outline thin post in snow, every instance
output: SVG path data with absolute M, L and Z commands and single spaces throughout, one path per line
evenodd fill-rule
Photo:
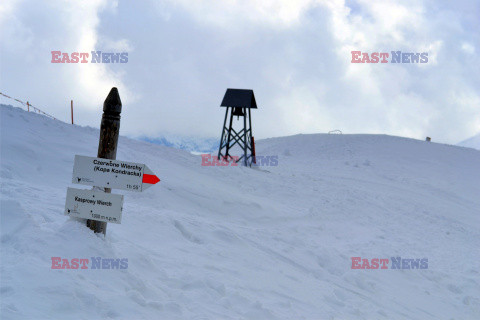
M 117 148 L 119 135 L 120 123 L 120 116 L 122 108 L 122 104 L 120 98 L 117 87 L 113 87 L 104 102 L 103 109 L 103 113 L 101 121 L 99 144 L 97 156 L 99 158 L 114 160 L 116 159 Z M 87 219 L 87 226 L 96 233 L 102 233 L 106 235 L 107 222 L 93 220 Z M 104 188 L 105 193 L 111 193 L 111 188 Z

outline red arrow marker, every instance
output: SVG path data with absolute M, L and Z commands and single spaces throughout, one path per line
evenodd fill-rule
M 155 175 L 145 174 L 144 173 L 142 182 L 144 183 L 151 184 L 155 184 L 159 182 L 161 180 Z

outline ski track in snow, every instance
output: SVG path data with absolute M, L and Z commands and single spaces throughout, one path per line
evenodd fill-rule
M 11 107 L 1 106 L 1 287 L 1 319 L 476 319 L 480 313 L 480 282 L 478 264 L 480 256 L 480 151 L 471 149 L 383 135 L 301 135 L 261 140 L 256 145 L 258 155 L 278 155 L 278 166 L 254 168 L 236 167 L 202 167 L 200 157 L 187 152 L 120 137 L 117 159 L 147 164 L 161 179 L 160 183 L 141 193 L 114 191 L 125 196 L 122 225 L 108 224 L 106 239 L 94 234 L 80 222 L 63 215 L 67 187 L 88 188 L 71 184 L 74 154 L 96 156 L 99 130 L 70 125 Z M 428 270 L 351 270 L 351 258 L 356 256 L 367 258 L 428 258 Z M 51 257 L 74 258 L 128 258 L 128 270 L 51 270 Z

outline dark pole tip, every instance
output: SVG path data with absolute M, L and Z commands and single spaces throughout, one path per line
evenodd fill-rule
M 108 112 L 121 113 L 122 105 L 118 90 L 116 87 L 113 87 L 109 93 L 107 97 L 104 102 L 103 109 L 104 112 Z

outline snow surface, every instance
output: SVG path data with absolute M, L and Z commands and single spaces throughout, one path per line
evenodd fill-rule
M 459 143 L 457 144 L 460 146 L 472 148 L 479 150 L 480 150 L 480 133 L 478 133 L 478 134 L 474 136 Z
M 480 151 L 384 135 L 301 135 L 257 141 L 257 155 L 278 155 L 278 166 L 257 168 L 233 167 L 202 167 L 200 157 L 187 152 L 120 137 L 117 159 L 145 163 L 163 180 L 143 193 L 115 192 L 125 195 L 122 225 L 109 224 L 106 238 L 94 234 L 81 223 L 63 215 L 67 187 L 84 187 L 71 184 L 74 154 L 96 156 L 99 131 L 55 121 L 17 108 L 1 106 L 1 319 L 477 319 L 480 312 L 479 288 L 480 234 Z M 428 270 L 351 270 L 351 256 L 369 258 L 428 258 Z M 51 257 L 74 258 L 128 258 L 128 270 L 51 270 Z

